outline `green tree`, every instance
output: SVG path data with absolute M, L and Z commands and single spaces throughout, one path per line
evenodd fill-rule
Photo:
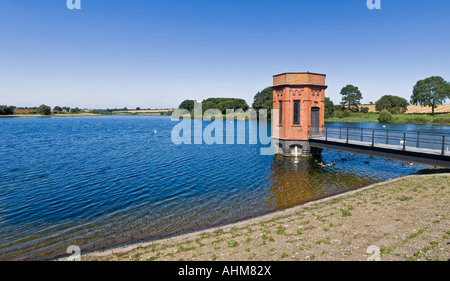
M 187 99 L 189 100 L 185 100 L 179 105 L 179 109 L 184 109 L 190 111 L 188 112 L 192 112 L 194 108 L 194 102 L 196 101 L 192 100 Z
M 432 108 L 432 114 L 434 114 L 436 106 L 443 104 L 447 98 L 450 98 L 450 84 L 441 77 L 437 76 L 433 76 L 422 80 L 419 80 L 416 84 L 413 89 L 413 93 L 411 97 L 411 104 L 424 106 L 428 106 Z
M 334 112 L 334 103 L 329 99 L 331 98 L 326 97 L 325 100 L 325 118 L 328 118 L 333 116 Z
M 263 109 L 267 110 L 267 114 L 268 114 L 267 118 L 270 119 L 271 117 L 271 111 L 273 107 L 273 91 L 272 87 L 268 87 L 257 93 L 254 97 L 254 102 L 253 100 L 252 108 L 257 112 L 259 117 L 259 110 Z
M 375 105 L 376 111 L 380 112 L 383 110 L 387 110 L 391 113 L 394 114 L 405 113 L 407 109 L 408 103 L 406 99 L 396 96 L 389 95 L 385 95 L 377 101 Z
M 44 104 L 40 105 L 36 110 L 36 113 L 42 115 L 50 115 L 51 113 L 51 107 Z
M 14 106 L 0 105 L 0 115 L 13 115 L 14 113 Z
M 211 101 L 203 101 L 202 104 L 202 109 L 203 113 L 208 110 L 211 109 L 216 109 L 217 105 L 215 102 Z
M 70 110 L 72 111 L 69 111 L 73 114 L 77 114 L 81 112 L 82 110 L 77 107 L 74 108 Z
M 358 87 L 352 85 L 348 85 L 343 88 L 342 89 L 340 93 L 342 96 L 342 104 L 344 105 L 348 105 L 348 109 L 352 110 L 353 111 L 358 111 L 358 105 L 360 105 L 360 100 L 362 99 L 362 95 Z
M 378 120 L 381 123 L 391 123 L 393 119 L 393 117 L 391 113 L 387 110 L 382 110 L 379 115 Z
M 236 98 L 220 98 L 220 101 L 216 104 L 216 108 L 222 112 L 224 114 L 225 114 L 227 109 L 234 110 L 241 109 L 246 112 L 249 108 L 249 107 L 245 100 Z M 208 99 L 203 101 L 203 102 L 207 102 L 212 100 Z

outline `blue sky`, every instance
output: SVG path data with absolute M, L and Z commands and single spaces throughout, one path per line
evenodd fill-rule
M 335 103 L 340 101 L 340 89 L 349 83 L 359 87 L 364 97 L 363 102 L 375 101 L 385 94 L 398 95 L 408 99 L 417 80 L 436 75 L 450 81 L 450 0 L 381 0 L 382 10 L 368 10 L 365 0 L 297 0 L 293 1 L 243 0 L 160 0 L 156 1 L 130 0 L 81 0 L 82 10 L 68 10 L 65 0 L 0 0 L 0 104 L 23 106 L 37 106 L 42 104 L 89 108 L 139 107 L 162 108 L 177 107 L 181 101 L 188 98 L 200 100 L 210 97 L 242 97 L 250 104 L 256 92 L 271 85 L 273 74 L 307 71 L 327 74 L 327 94 Z

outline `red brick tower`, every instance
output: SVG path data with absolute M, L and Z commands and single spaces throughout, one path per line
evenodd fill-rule
M 273 109 L 279 109 L 279 116 L 272 116 L 273 122 L 272 130 L 274 137 L 277 129 L 279 139 L 274 138 L 274 142 L 276 153 L 282 154 L 287 156 L 294 155 L 308 156 L 312 154 L 320 153 L 320 151 L 311 151 L 309 144 L 309 137 L 313 135 L 322 135 L 324 126 L 325 88 L 326 90 L 325 79 L 326 75 L 306 72 L 307 73 L 284 73 L 273 76 Z

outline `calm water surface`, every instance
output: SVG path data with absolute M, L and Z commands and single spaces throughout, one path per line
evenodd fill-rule
M 0 260 L 47 259 L 64 254 L 68 246 L 75 244 L 81 246 L 82 252 L 132 242 L 157 238 L 232 222 L 301 204 L 312 200 L 362 187 L 369 184 L 417 172 L 428 167 L 424 165 L 403 166 L 401 162 L 325 150 L 320 159 L 260 155 L 260 145 L 174 145 L 171 139 L 171 130 L 176 123 L 168 117 L 144 116 L 107 116 L 103 117 L 31 118 L 0 118 Z M 326 126 L 365 126 L 370 129 L 380 124 L 330 124 Z M 433 131 L 442 130 L 449 132 L 449 126 L 434 126 L 426 129 Z M 317 162 L 330 163 L 336 160 L 336 165 L 326 168 L 320 167 Z M 247 127 L 258 124 L 246 122 Z

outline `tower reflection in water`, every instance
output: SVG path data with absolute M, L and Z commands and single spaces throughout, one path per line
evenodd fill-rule
M 302 204 L 329 196 L 356 189 L 378 182 L 399 176 L 404 172 L 400 166 L 391 162 L 387 165 L 388 160 L 360 155 L 355 155 L 333 151 L 324 150 L 321 156 L 308 158 L 296 157 L 286 157 L 279 155 L 275 155 L 271 167 L 271 174 L 268 179 L 271 185 L 271 195 L 268 199 L 268 205 L 275 209 L 283 209 Z

